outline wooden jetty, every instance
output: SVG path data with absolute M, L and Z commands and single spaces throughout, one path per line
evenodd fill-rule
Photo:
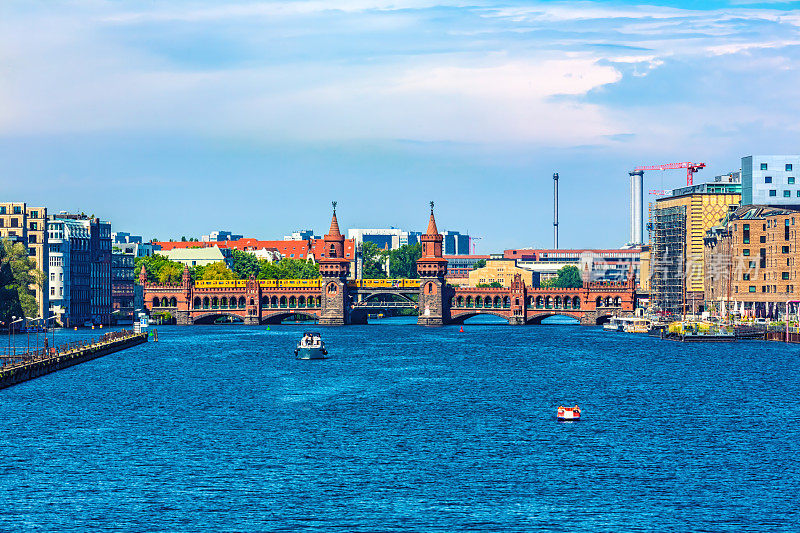
M 117 332 L 110 332 L 91 342 L 75 342 L 57 347 L 49 347 L 15 356 L 4 356 L 4 364 L 0 368 L 0 390 L 68 367 L 147 342 L 148 338 L 148 332 L 138 333 L 124 330 Z

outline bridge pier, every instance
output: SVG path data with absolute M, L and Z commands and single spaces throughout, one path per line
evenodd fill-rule
M 193 322 L 190 315 L 190 311 L 178 310 L 174 314 L 176 320 L 176 324 L 184 326 L 192 325 Z

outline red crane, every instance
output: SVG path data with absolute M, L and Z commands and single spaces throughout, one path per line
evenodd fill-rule
M 662 170 L 679 169 L 683 168 L 687 169 L 687 186 L 693 185 L 693 174 L 706 166 L 707 165 L 704 163 L 682 162 L 680 163 L 674 163 L 649 166 L 642 166 L 634 168 L 634 172 L 638 171 L 653 170 Z

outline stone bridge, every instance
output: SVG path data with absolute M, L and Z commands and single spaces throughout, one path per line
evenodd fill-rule
M 340 233 L 334 209 L 330 232 L 324 236 L 326 255 L 319 260 L 321 278 L 314 280 L 231 280 L 191 282 L 187 266 L 184 271 L 181 284 L 149 284 L 145 268 L 140 271 L 139 282 L 143 286 L 145 307 L 148 312 L 168 311 L 182 325 L 209 323 L 223 317 L 232 317 L 253 325 L 279 322 L 292 315 L 311 318 L 323 325 L 341 325 L 367 322 L 367 313 L 383 309 L 412 308 L 418 311 L 418 325 L 436 325 L 459 323 L 477 315 L 496 315 L 515 325 L 537 324 L 547 317 L 561 315 L 575 318 L 585 325 L 599 324 L 614 316 L 629 316 L 634 313 L 636 294 L 632 271 L 625 282 L 584 282 L 580 288 L 527 288 L 518 274 L 509 287 L 494 288 L 452 287 L 446 283 L 447 262 L 442 256 L 442 235 L 438 232 L 432 209 L 428 229 L 420 238 L 423 252 L 417 263 L 419 280 L 348 280 L 350 260 L 343 257 L 344 236 Z

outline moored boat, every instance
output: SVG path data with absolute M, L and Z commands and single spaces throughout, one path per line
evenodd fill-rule
M 323 359 L 327 358 L 328 353 L 324 343 L 321 338 L 321 334 L 316 332 L 305 332 L 299 342 L 296 348 L 295 355 L 297 359 Z

